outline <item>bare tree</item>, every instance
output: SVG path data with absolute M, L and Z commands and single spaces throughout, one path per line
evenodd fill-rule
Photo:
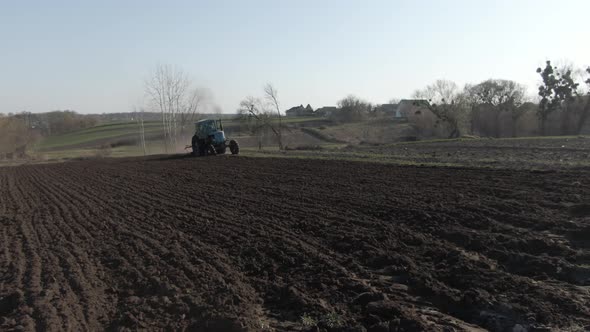
M 269 101 L 271 105 L 275 110 L 278 117 L 278 126 L 271 126 L 271 127 L 277 138 L 279 150 L 284 150 L 283 144 L 282 137 L 282 118 L 280 110 L 280 107 L 278 99 L 278 92 L 271 83 L 267 83 L 264 88 L 265 97 Z
M 446 104 L 450 103 L 456 99 L 460 92 L 460 91 L 456 83 L 448 80 L 436 80 L 434 83 L 427 86 L 423 89 L 419 90 L 414 93 L 414 97 L 418 98 L 427 99 L 430 103 L 439 105 Z
M 262 150 L 262 139 L 264 132 L 268 127 L 269 118 L 269 114 L 263 110 L 263 104 L 260 99 L 252 96 L 249 96 L 240 102 L 240 106 L 238 112 L 242 121 L 246 124 L 247 128 L 257 139 L 258 150 Z
M 461 131 L 462 123 L 465 117 L 466 111 L 466 100 L 465 95 L 461 93 L 458 87 L 454 82 L 446 80 L 438 80 L 421 90 L 417 90 L 414 94 L 414 98 L 426 100 L 417 102 L 419 106 L 428 108 L 437 118 L 437 124 L 443 124 L 447 129 L 449 138 L 455 138 L 461 136 Z
M 147 155 L 147 150 L 145 138 L 144 116 L 144 110 L 143 108 L 139 110 L 135 109 L 133 114 L 136 122 L 138 126 L 139 145 L 143 152 L 144 156 Z
M 249 96 L 240 102 L 240 107 L 238 111 L 241 116 L 242 120 L 246 122 L 249 130 L 257 137 L 259 149 L 262 149 L 262 138 L 267 131 L 270 130 L 277 140 L 278 145 L 281 150 L 283 149 L 280 129 L 275 122 L 276 117 L 273 114 L 273 108 L 275 107 L 266 102 L 262 99 Z
M 191 89 L 191 81 L 186 73 L 180 69 L 169 65 L 158 65 L 149 79 L 145 81 L 145 90 L 153 106 L 161 113 L 164 141 L 165 152 L 168 153 L 170 146 L 174 149 L 177 145 L 178 136 L 183 130 L 187 122 L 194 118 L 203 100 L 202 95 L 199 90 Z
M 333 120 L 345 122 L 357 122 L 361 121 L 367 117 L 371 112 L 373 108 L 372 104 L 353 95 L 349 95 L 342 99 L 337 102 L 338 110 L 332 113 L 331 117 Z

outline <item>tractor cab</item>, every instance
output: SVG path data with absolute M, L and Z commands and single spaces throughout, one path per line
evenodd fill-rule
M 201 120 L 195 123 L 195 133 L 198 137 L 203 139 L 215 134 L 216 132 L 223 131 L 223 127 L 220 120 L 216 120 L 204 119 L 206 120 Z
M 206 120 L 201 120 L 195 123 L 195 135 L 198 139 L 207 141 L 208 144 L 212 144 L 216 146 L 220 145 L 225 143 L 225 137 L 221 120 L 217 120 L 205 119 Z

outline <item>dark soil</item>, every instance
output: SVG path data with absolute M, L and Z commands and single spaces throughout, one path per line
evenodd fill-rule
M 103 159 L 68 163 L 0 168 L 0 330 L 164 330 L 219 331 L 305 330 L 314 331 L 478 331 L 520 331 L 575 330 L 590 325 L 590 173 L 582 170 L 542 172 L 448 168 L 404 167 L 350 162 L 217 156 L 202 158 Z
M 581 137 L 551 138 L 492 139 L 480 139 L 444 140 L 432 142 L 417 142 L 376 146 L 349 147 L 348 150 L 388 155 L 397 160 L 418 163 L 438 163 L 471 166 L 479 166 L 524 169 L 534 168 L 539 169 L 578 168 L 582 167 L 590 168 L 590 137 Z

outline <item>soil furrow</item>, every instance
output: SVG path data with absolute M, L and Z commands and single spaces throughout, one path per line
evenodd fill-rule
M 587 170 L 573 170 L 541 174 L 522 171 L 451 168 L 404 167 L 336 161 L 231 158 L 150 158 L 102 159 L 68 163 L 0 168 L 0 313 L 6 318 L 0 321 L 0 331 L 21 327 L 25 330 L 184 330 L 209 331 L 310 330 L 309 322 L 331 331 L 344 331 L 348 328 L 378 330 L 503 330 L 544 328 L 565 329 L 590 325 L 589 296 L 579 289 L 590 285 L 590 268 L 586 267 L 590 251 L 584 238 L 590 228 L 584 197 L 590 197 L 590 186 L 570 186 L 578 179 L 587 177 Z

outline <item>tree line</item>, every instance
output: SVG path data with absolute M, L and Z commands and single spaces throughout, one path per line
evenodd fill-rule
M 15 153 L 20 154 L 24 154 L 28 147 L 37 141 L 42 137 L 62 134 L 73 131 L 96 126 L 99 120 L 96 116 L 79 114 L 74 111 L 68 110 L 63 111 L 54 111 L 43 113 L 22 112 L 18 113 L 0 114 L 0 155 L 5 156 Z
M 458 137 L 465 133 L 493 137 L 543 135 L 581 135 L 590 114 L 590 78 L 586 79 L 582 84 L 575 78 L 573 68 L 553 66 L 549 60 L 544 67 L 536 69 L 542 81 L 538 88 L 538 102 L 533 102 L 526 95 L 525 86 L 509 80 L 490 79 L 475 85 L 466 85 L 461 91 L 454 82 L 440 80 L 415 93 L 415 97 L 425 99 L 420 104 L 435 116 L 435 126 L 442 127 L 444 135 L 451 138 Z M 590 76 L 590 67 L 585 72 Z M 418 118 L 413 113 L 412 118 Z
M 590 67 L 585 70 L 587 77 L 581 85 L 572 73 L 580 71 L 567 66 L 555 67 L 548 60 L 545 67 L 536 69 L 542 81 L 538 89 L 538 99 L 529 97 L 525 86 L 512 80 L 500 79 L 489 79 L 476 84 L 467 84 L 462 88 L 452 81 L 446 80 L 438 80 L 413 93 L 412 105 L 405 115 L 418 137 L 434 137 L 456 138 L 465 135 L 475 135 L 489 137 L 510 137 L 540 135 L 576 135 L 581 134 L 590 117 Z M 279 148 L 283 150 L 281 114 L 278 104 L 277 90 L 270 84 L 265 87 L 263 97 L 247 97 L 241 101 L 238 112 L 246 127 L 258 140 L 258 146 L 262 146 L 263 137 L 273 136 Z M 337 102 L 337 107 L 326 117 L 335 122 L 357 122 L 372 118 L 381 118 L 385 116 L 382 105 L 374 104 L 350 94 Z M 401 100 L 391 99 L 390 104 L 398 104 Z M 581 88 L 585 84 L 588 89 Z
M 405 115 L 418 136 L 437 136 L 455 138 L 466 134 L 495 137 L 542 135 L 572 135 L 581 134 L 590 117 L 590 67 L 582 70 L 566 66 L 555 66 L 548 60 L 545 65 L 536 70 L 542 82 L 538 88 L 538 100 L 529 98 L 523 85 L 510 80 L 491 79 L 475 84 L 468 84 L 461 88 L 453 81 L 439 80 L 414 92 L 412 108 Z M 162 124 L 162 135 L 166 152 L 175 150 L 192 130 L 190 126 L 211 103 L 211 93 L 206 89 L 196 88 L 187 74 L 178 68 L 168 65 L 158 65 L 152 75 L 144 82 L 149 110 L 156 111 Z M 101 115 L 82 115 L 70 110 L 34 114 L 26 112 L 5 115 L 0 113 L 0 153 L 5 154 L 23 150 L 41 137 L 61 134 L 94 126 L 102 120 Z M 273 135 L 279 149 L 283 149 L 283 130 L 290 130 L 283 125 L 277 89 L 268 83 L 264 88 L 262 97 L 248 97 L 241 101 L 238 112 L 247 129 L 257 137 L 260 145 L 263 136 Z M 335 122 L 354 122 L 373 117 L 383 116 L 381 107 L 354 96 L 350 95 L 338 101 L 337 108 L 327 116 Z M 157 114 L 141 108 L 130 115 L 138 124 L 141 137 L 144 120 L 153 120 Z
M 545 67 L 536 69 L 541 79 L 537 99 L 528 97 L 525 86 L 514 81 L 502 79 L 489 79 L 476 84 L 468 84 L 461 88 L 454 82 L 447 80 L 438 80 L 413 93 L 413 107 L 406 115 L 410 123 L 418 136 L 438 136 L 455 138 L 465 134 L 492 137 L 509 137 L 539 135 L 580 135 L 590 118 L 590 67 L 584 71 L 566 66 L 558 67 L 547 61 Z M 367 118 L 384 116 L 380 113 L 381 107 L 351 95 L 338 101 L 338 108 L 329 116 L 334 120 L 340 122 L 353 122 L 363 120 Z M 578 73 L 586 73 L 585 81 Z M 398 99 L 391 102 L 397 103 Z

